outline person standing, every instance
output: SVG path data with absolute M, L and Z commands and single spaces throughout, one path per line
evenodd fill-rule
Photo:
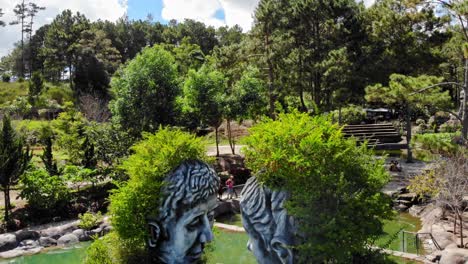
M 230 176 L 228 180 L 227 179 L 226 183 L 228 194 L 228 198 L 226 199 L 232 199 L 234 191 L 234 177 L 232 176 Z

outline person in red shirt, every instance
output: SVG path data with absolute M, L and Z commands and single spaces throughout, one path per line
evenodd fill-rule
M 228 180 L 227 179 L 226 183 L 228 194 L 228 198 L 226 199 L 232 199 L 234 192 L 234 177 L 232 176 L 230 176 Z

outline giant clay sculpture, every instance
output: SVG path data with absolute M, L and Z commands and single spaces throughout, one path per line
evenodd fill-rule
M 203 162 L 199 161 L 189 161 L 182 164 L 170 173 L 168 175 L 165 180 L 166 184 L 163 190 L 164 197 L 161 208 L 158 215 L 149 221 L 150 234 L 149 245 L 152 257 L 155 262 L 172 264 L 195 263 L 201 258 L 205 243 L 210 242 L 213 238 L 212 228 L 213 222 L 213 212 L 217 204 L 216 194 L 219 187 L 220 181 L 215 171 L 210 166 Z
M 295 243 L 296 226 L 293 218 L 287 214 L 284 204 L 288 196 L 286 192 L 282 191 L 274 191 L 259 183 L 255 177 L 251 177 L 246 183 L 241 193 L 240 209 L 241 209 L 243 225 L 249 236 L 248 249 L 251 250 L 260 264 L 290 264 L 294 263 L 294 251 L 292 247 Z

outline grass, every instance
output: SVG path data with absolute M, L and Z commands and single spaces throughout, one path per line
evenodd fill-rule
M 221 223 L 243 227 L 241 216 L 240 214 L 225 214 L 227 215 L 223 215 L 217 218 L 216 221 Z
M 222 230 L 215 228 L 214 241 L 211 243 L 209 245 L 205 251 L 206 252 L 207 264 L 257 264 L 255 258 L 251 252 L 247 250 L 246 245 L 247 247 L 248 235 L 245 233 L 235 233 Z
M 407 213 L 399 213 L 393 220 L 384 222 L 384 230 L 385 234 L 383 237 L 376 241 L 376 245 L 380 247 L 385 247 L 389 249 L 399 251 L 403 251 L 402 244 L 402 231 L 418 232 L 421 228 L 421 223 L 418 218 L 414 217 Z M 405 234 L 406 239 L 405 248 L 405 252 L 416 253 L 416 247 L 413 235 Z M 421 254 L 421 248 L 420 251 Z
M 4 82 L 0 82 L 0 106 L 4 105 L 7 102 L 15 100 L 17 97 L 22 96 L 26 96 L 28 93 L 28 83 L 26 82 L 19 83 L 19 82 L 8 83 Z
M 398 264 L 421 264 L 423 263 L 419 262 L 411 260 L 406 259 L 401 257 L 393 256 L 392 256 L 387 257 L 391 260 L 395 261 Z
M 21 83 L 17 82 L 12 82 L 8 83 L 4 82 L 0 82 L 0 106 L 7 106 L 9 102 L 13 101 L 17 98 L 21 96 L 28 96 L 28 82 L 25 81 Z M 73 101 L 73 93 L 68 84 L 66 83 L 57 83 L 59 84 L 51 83 L 45 83 L 45 87 L 42 94 L 45 98 L 50 99 L 57 101 L 57 103 L 62 104 L 67 101 Z
M 38 131 L 36 132 L 40 131 L 43 126 L 45 126 L 50 125 L 50 121 L 42 120 L 14 120 L 13 119 L 12 124 L 17 130 L 22 131 L 31 132 Z

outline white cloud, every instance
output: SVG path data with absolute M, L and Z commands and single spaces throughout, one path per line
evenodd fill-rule
M 218 27 L 224 25 L 226 22 L 215 17 L 216 12 L 222 8 L 218 0 L 163 0 L 162 17 L 167 20 L 175 19 L 179 21 L 182 21 L 187 18 L 196 20 L 212 26 Z
M 36 21 L 34 27 L 36 29 L 45 24 L 50 22 L 60 13 L 64 10 L 69 9 L 75 12 L 79 12 L 83 14 L 89 19 L 93 21 L 98 19 L 114 21 L 125 14 L 127 8 L 127 4 L 125 0 L 37 0 L 33 1 L 40 6 L 46 7 L 46 10 L 40 12 L 36 18 Z M 13 43 L 21 40 L 20 28 L 19 24 L 14 26 L 0 27 L 0 57 L 7 55 L 13 47 Z M 5 14 L 1 19 L 7 23 L 15 19 L 13 12 L 14 6 L 20 2 L 19 0 L 0 0 L 0 6 Z
M 226 24 L 230 26 L 233 26 L 237 24 L 242 27 L 245 32 L 251 29 L 253 21 L 253 14 L 260 0 L 220 0 L 221 5 L 222 5 L 225 12 L 225 16 Z
M 222 26 L 224 25 L 233 26 L 237 24 L 241 26 L 245 31 L 250 30 L 253 20 L 252 16 L 255 8 L 258 4 L 259 0 L 163 0 L 163 4 L 162 17 L 167 20 L 174 19 L 182 21 L 186 18 L 197 20 L 216 27 Z M 215 17 L 216 11 L 223 10 L 225 14 L 225 19 L 223 20 Z

